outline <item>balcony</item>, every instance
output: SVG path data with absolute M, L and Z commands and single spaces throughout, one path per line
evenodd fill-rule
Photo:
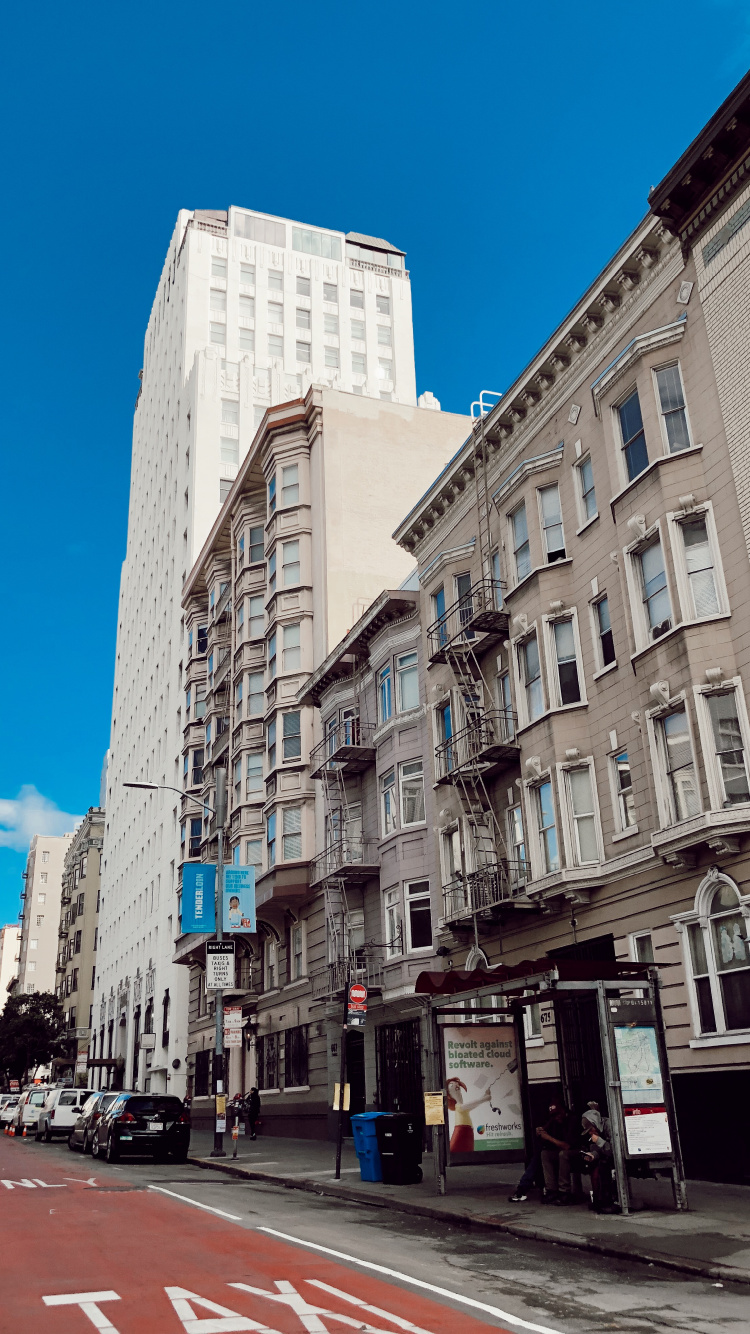
M 499 607 L 502 584 L 492 579 L 483 579 L 478 582 L 442 614 L 440 618 L 427 628 L 428 652 L 431 663 L 447 662 L 447 654 L 468 650 L 483 651 L 501 638 L 507 636 L 508 614 Z
M 435 749 L 437 783 L 457 783 L 466 778 L 472 778 L 480 774 L 485 776 L 507 764 L 518 762 L 520 747 L 516 738 L 517 720 L 515 713 L 508 710 L 488 711 L 475 719 Z
M 353 983 L 364 985 L 369 992 L 382 989 L 383 981 L 383 958 L 381 952 L 370 948 L 358 950 L 351 959 L 341 959 L 327 964 L 320 970 L 311 975 L 312 999 L 325 999 L 342 995 L 347 987 Z
M 231 666 L 231 646 L 227 643 L 223 643 L 216 647 L 216 661 L 212 681 L 214 692 L 218 691 L 229 673 Z
M 58 937 L 61 941 L 67 939 L 68 933 L 68 926 L 60 925 L 58 932 Z
M 217 622 L 221 619 L 229 607 L 231 599 L 231 586 L 229 582 L 223 585 L 222 590 L 213 610 L 213 619 Z
M 210 756 L 213 764 L 215 763 L 221 753 L 228 748 L 230 732 L 230 718 L 226 717 L 220 717 L 217 721 L 216 734 L 215 738 L 210 747 Z
M 313 778 L 322 778 L 328 773 L 341 773 L 344 777 L 359 774 L 375 761 L 376 752 L 372 742 L 376 724 L 362 722 L 358 717 L 343 720 L 334 727 L 329 729 L 326 738 L 312 750 L 310 759 Z
M 526 884 L 531 876 L 530 865 L 526 862 L 501 860 L 495 865 L 482 868 L 462 876 L 457 875 L 443 889 L 444 910 L 443 919 L 446 925 L 479 914 L 495 915 L 491 911 L 506 906 L 523 907 L 527 909 L 531 906 L 526 894 Z
M 310 880 L 312 884 L 318 883 L 330 878 L 338 877 L 352 884 L 364 881 L 379 874 L 378 841 L 369 839 L 346 837 L 330 844 L 323 853 L 317 855 L 312 861 Z

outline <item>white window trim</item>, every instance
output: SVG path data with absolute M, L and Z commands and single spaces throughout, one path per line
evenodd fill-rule
M 307 937 L 306 922 L 303 918 L 292 924 L 289 938 L 291 947 L 292 932 L 299 927 L 301 931 L 302 955 L 301 953 L 302 965 L 302 972 L 300 977 L 292 979 L 286 984 L 290 986 L 299 984 L 307 979 L 308 974 L 307 961 Z M 290 947 L 290 957 L 287 961 L 287 973 L 291 973 L 291 967 L 294 956 Z
M 661 719 L 676 711 L 681 704 L 685 709 L 696 777 L 696 783 L 699 801 L 699 811 L 688 819 L 693 819 L 703 812 L 703 805 L 698 762 L 699 756 L 691 713 L 688 704 L 686 691 L 682 691 L 676 696 L 670 699 L 669 704 L 646 710 L 646 719 L 660 829 L 675 828 L 683 822 L 673 819 L 672 802 L 666 771 L 666 760 L 659 734 L 659 724 Z
M 625 390 L 619 394 L 610 406 L 610 416 L 614 441 L 618 457 L 616 467 L 620 483 L 620 489 L 624 489 L 633 484 L 638 478 L 629 478 L 625 453 L 625 443 L 623 437 L 620 416 L 620 409 L 634 391 L 638 393 L 648 461 L 647 466 L 637 477 L 642 477 L 653 462 L 649 448 L 649 440 L 646 431 L 646 423 L 643 417 L 643 403 L 642 388 L 634 378 Z
M 623 824 L 620 812 L 620 794 L 617 776 L 616 757 L 624 751 L 628 753 L 630 763 L 630 751 L 627 745 L 621 745 L 607 753 L 607 762 L 612 808 L 616 831 L 609 841 L 617 841 L 639 833 L 638 824 L 627 826 Z
M 653 542 L 657 537 L 661 544 L 665 568 L 667 590 L 669 595 L 672 614 L 672 631 L 677 627 L 676 612 L 681 609 L 681 602 L 675 598 L 675 593 L 667 559 L 667 548 L 660 520 L 647 529 L 643 537 L 623 550 L 628 595 L 630 600 L 632 621 L 636 653 L 661 641 L 652 639 L 646 615 L 639 557 Z
M 699 685 L 693 687 L 695 699 L 699 733 L 701 741 L 711 809 L 721 811 L 734 808 L 724 808 L 724 794 L 719 765 L 716 757 L 713 730 L 708 705 L 708 700 L 712 694 L 723 694 L 733 690 L 736 704 L 745 756 L 746 769 L 750 778 L 750 723 L 745 695 L 740 676 L 723 680 L 719 686 Z
M 519 730 L 524 727 L 541 720 L 549 711 L 549 692 L 545 688 L 545 670 L 544 651 L 546 647 L 542 642 L 544 635 L 540 635 L 537 621 L 527 626 L 526 631 L 511 640 L 512 671 Z M 544 706 L 540 714 L 533 720 L 528 716 L 526 693 L 520 659 L 521 647 L 535 635 L 540 656 L 540 680 L 542 685 L 543 701 Z
M 559 820 L 559 794 L 555 794 L 555 783 L 551 767 L 532 779 L 523 781 L 524 799 L 523 803 L 524 827 L 527 837 L 527 859 L 530 863 L 532 880 L 541 879 L 560 872 L 548 871 L 544 862 L 541 841 L 541 832 L 537 816 L 536 790 L 548 780 L 551 785 L 553 806 L 555 807 L 555 823 L 558 845 L 558 859 L 562 870 L 563 861 L 561 855 Z
M 556 765 L 563 838 L 564 856 L 564 864 L 569 867 L 589 867 L 601 864 L 605 859 L 596 777 L 593 756 L 588 756 L 571 763 L 560 763 Z M 568 784 L 567 775 L 571 770 L 588 768 L 591 786 L 598 855 L 597 861 L 582 861 L 578 855 L 571 795 Z
M 560 559 L 566 559 L 570 556 L 567 547 L 564 520 L 562 510 L 562 501 L 559 483 L 555 480 L 536 487 L 537 509 L 542 552 L 542 565 L 546 567 L 560 563 Z M 546 532 L 541 497 L 541 491 L 552 487 L 557 490 L 560 513 L 560 525 L 562 530 L 563 548 L 565 552 L 565 556 L 555 561 L 550 561 L 546 545 Z
M 547 698 L 550 712 L 580 707 L 588 703 L 579 628 L 577 607 L 569 607 L 558 613 L 542 616 L 545 644 L 545 659 L 547 671 Z M 557 667 L 556 648 L 554 638 L 554 623 L 568 620 L 572 622 L 581 700 L 572 704 L 564 705 L 561 700 Z
M 652 384 L 655 404 L 658 417 L 663 449 L 663 453 L 669 456 L 682 453 L 687 454 L 694 444 L 694 437 L 688 408 L 684 382 L 679 359 L 675 358 L 651 367 Z M 661 402 L 656 373 L 672 366 L 676 366 L 681 386 L 688 434 L 688 447 L 683 450 L 674 451 L 670 450 L 666 428 L 665 417 L 661 406 Z
M 398 812 L 399 822 L 397 826 L 401 829 L 413 829 L 423 827 L 426 823 L 425 773 L 425 767 L 423 758 L 418 756 L 411 760 L 399 761 L 397 768 Z M 405 764 L 422 762 L 422 770 L 421 777 L 422 781 L 423 801 L 425 808 L 425 817 L 418 821 L 405 823 L 403 818 L 404 788 L 404 776 L 403 771 Z M 406 782 L 410 777 L 415 778 L 416 775 L 406 776 Z
M 712 502 L 707 501 L 688 511 L 668 512 L 666 516 L 669 534 L 682 623 L 702 622 L 728 613 L 730 609 Z M 683 537 L 680 531 L 681 521 L 700 516 L 705 517 L 712 557 L 716 589 L 720 609 L 708 617 L 699 617 L 696 613 L 689 582 Z
M 617 657 L 610 663 L 605 665 L 602 657 L 598 618 L 596 608 L 597 604 L 606 598 L 609 602 L 609 591 L 605 588 L 600 590 L 589 598 L 588 604 L 594 659 L 597 666 L 592 679 L 597 679 L 601 676 L 616 668 L 618 664 Z M 610 624 L 612 618 L 610 608 Z
M 576 510 L 579 522 L 575 535 L 579 534 L 599 517 L 599 506 L 598 497 L 596 512 L 589 517 L 586 512 L 583 497 L 583 479 L 582 468 L 588 462 L 592 462 L 592 450 L 588 449 L 575 459 L 573 466 L 574 478 L 574 489 L 576 501 Z M 596 483 L 593 491 L 596 497 Z
M 402 928 L 405 937 L 406 955 L 424 955 L 432 953 L 433 947 L 433 942 L 426 946 L 416 947 L 412 945 L 411 936 L 411 921 L 409 911 L 409 900 L 408 890 L 411 885 L 427 881 L 428 889 L 423 898 L 417 901 L 427 901 L 430 906 L 430 917 L 434 935 L 434 926 L 432 918 L 432 899 L 431 886 L 428 877 L 418 877 L 413 880 L 403 881 L 402 898 L 404 917 Z
M 535 568 L 531 544 L 531 534 L 529 524 L 529 510 L 525 496 L 507 513 L 509 560 L 509 571 L 512 575 L 512 588 L 517 587 L 534 572 Z M 513 517 L 523 506 L 525 510 L 530 564 L 529 572 L 525 575 L 519 576 L 517 565 Z
M 636 948 L 636 939 L 647 936 L 651 939 L 653 951 L 653 929 L 648 928 L 643 930 L 637 931 L 629 934 L 628 939 L 628 956 L 631 961 L 638 962 L 638 958 Z
M 750 918 L 750 895 L 742 895 L 736 882 L 713 866 L 701 882 L 696 893 L 693 909 L 684 913 L 672 915 L 671 919 L 680 938 L 694 1037 L 689 1047 L 732 1045 L 750 1042 L 750 1031 L 741 1029 L 726 1029 L 723 1003 L 718 975 L 716 970 L 710 929 L 709 908 L 716 888 L 723 883 L 729 885 L 738 896 L 738 909 L 746 918 Z M 705 936 L 704 946 L 709 964 L 708 974 L 717 1027 L 713 1034 L 701 1033 L 700 1015 L 687 927 L 694 924 L 699 925 Z

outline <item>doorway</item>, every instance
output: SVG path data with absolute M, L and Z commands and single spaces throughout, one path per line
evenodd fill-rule
M 396 1024 L 379 1026 L 376 1031 L 377 1085 L 379 1110 L 386 1112 L 407 1112 L 413 1115 L 423 1115 L 423 1087 L 421 1061 L 420 1021 L 416 1019 Z

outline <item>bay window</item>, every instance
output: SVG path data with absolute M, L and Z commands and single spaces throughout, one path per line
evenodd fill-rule
M 402 953 L 401 896 L 399 889 L 394 888 L 385 892 L 384 899 L 385 921 L 387 949 L 387 956 L 391 958 Z
M 704 880 L 696 898 L 696 911 L 673 919 L 687 930 L 688 956 L 694 991 L 697 1028 L 701 1035 L 717 1035 L 750 1029 L 750 942 L 747 937 L 748 920 L 743 916 L 739 892 L 727 876 Z
M 395 770 L 391 769 L 381 777 L 381 801 L 383 836 L 386 837 L 395 831 L 397 827 L 396 808 L 397 803 Z
M 524 694 L 527 722 L 533 721 L 544 712 L 544 695 L 541 674 L 541 664 L 537 637 L 535 633 L 519 646 L 518 652 L 520 673 Z
M 552 784 L 552 780 L 548 779 L 532 789 L 537 826 L 538 842 L 541 860 L 542 874 L 558 871 L 560 866 Z
M 581 702 L 581 692 L 574 625 L 572 617 L 552 622 L 552 631 L 556 668 L 556 679 L 555 686 L 557 697 L 557 703 L 562 706 Z
M 547 563 L 553 563 L 566 557 L 559 491 L 557 483 L 539 489 L 538 493 L 541 515 L 545 554 Z
M 299 670 L 301 664 L 300 623 L 283 626 L 283 671 L 289 671 Z
M 669 453 L 675 453 L 690 448 L 691 443 L 685 402 L 679 366 L 675 364 L 654 371 L 659 402 L 664 442 Z
M 655 640 L 672 628 L 672 611 L 667 582 L 666 569 L 661 541 L 659 537 L 638 553 L 636 558 L 640 573 L 642 601 L 649 638 Z
M 677 525 L 682 543 L 682 555 L 687 582 L 690 606 L 685 610 L 690 618 L 698 618 L 719 614 L 722 610 L 722 601 L 719 590 L 717 564 L 709 531 L 707 513 L 701 513 L 679 520 Z
M 410 952 L 423 949 L 430 949 L 432 945 L 432 925 L 429 880 L 420 880 L 405 884 L 406 915 L 408 936 L 407 947 Z
M 378 671 L 377 683 L 377 694 L 378 722 L 383 723 L 392 717 L 392 681 L 391 666 L 388 664 Z
M 573 859 L 576 864 L 581 865 L 597 863 L 600 859 L 593 779 L 591 765 L 586 765 L 566 770 L 565 776 L 570 825 L 572 834 Z
M 418 657 L 417 652 L 404 653 L 396 658 L 397 697 L 399 711 L 403 712 L 418 707 L 419 701 Z
M 587 457 L 578 464 L 576 469 L 580 501 L 580 508 L 582 525 L 588 522 L 597 515 L 598 511 L 591 458 Z
M 399 770 L 401 794 L 401 827 L 423 823 L 425 819 L 425 810 L 423 764 L 421 759 L 401 764 Z
M 684 705 L 658 719 L 656 723 L 660 754 L 667 795 L 669 822 L 674 824 L 700 813 L 700 797 L 686 709 Z
M 526 509 L 525 502 L 522 502 L 510 516 L 513 549 L 516 577 L 518 583 L 531 572 L 531 560 Z
M 611 623 L 608 597 L 605 595 L 597 600 L 593 605 L 597 637 L 599 665 L 601 669 L 615 662 L 616 658 Z
M 636 477 L 648 466 L 649 461 L 638 392 L 635 389 L 617 409 L 625 465 L 628 481 L 632 481 Z
M 299 860 L 302 855 L 302 839 L 301 835 L 302 807 L 288 807 L 283 809 L 282 826 L 283 860 Z

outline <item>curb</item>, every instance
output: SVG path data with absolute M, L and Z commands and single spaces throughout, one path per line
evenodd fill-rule
M 714 1265 L 658 1252 L 637 1251 L 575 1234 L 553 1232 L 539 1225 L 518 1223 L 458 1209 L 449 1211 L 428 1205 L 390 1197 L 380 1199 L 351 1186 L 301 1177 L 292 1177 L 256 1171 L 217 1161 L 212 1162 L 190 1156 L 187 1160 L 194 1166 L 242 1179 L 304 1191 L 349 1202 L 469 1227 L 478 1226 L 506 1233 L 523 1239 L 555 1244 L 598 1254 L 610 1258 L 623 1259 L 666 1268 L 715 1281 L 732 1282 L 750 1286 L 750 1272 L 723 1265 Z

